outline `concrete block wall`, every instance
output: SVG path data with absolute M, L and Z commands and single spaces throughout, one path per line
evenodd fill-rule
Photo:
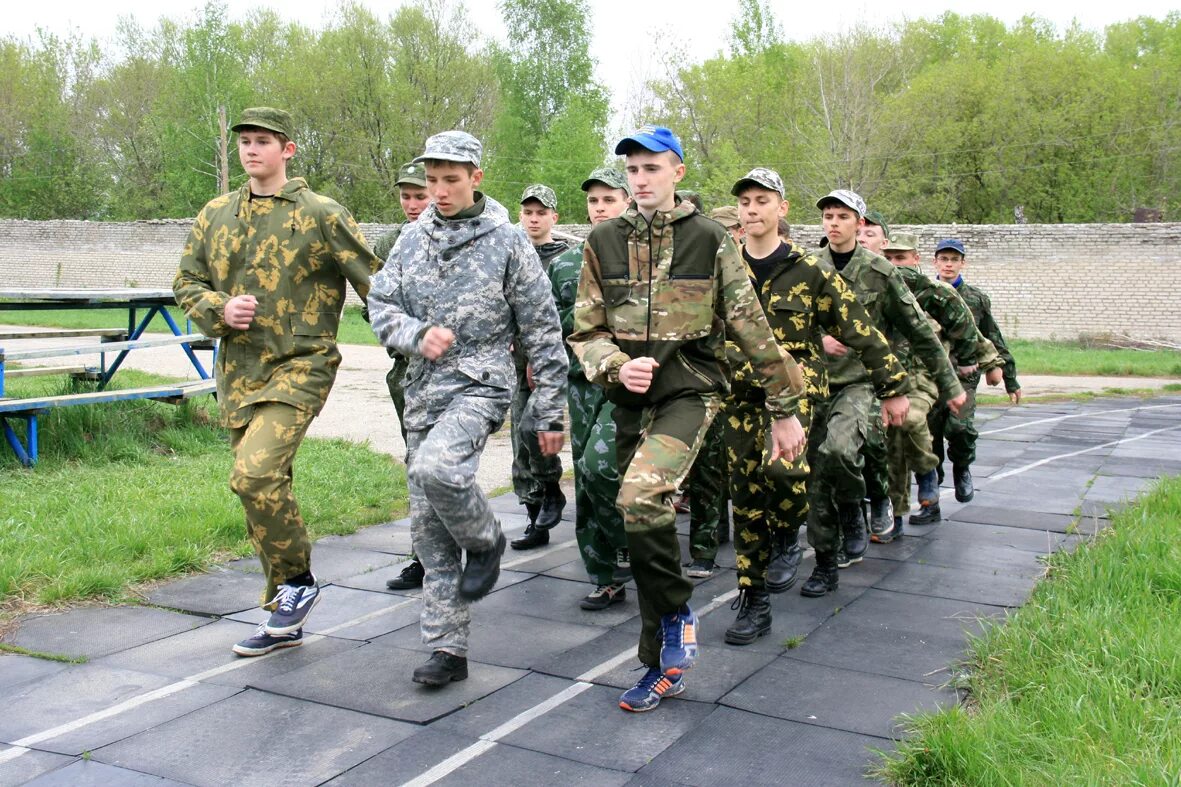
M 917 233 L 926 272 L 933 274 L 932 258 L 935 241 L 946 236 L 960 238 L 968 250 L 967 278 L 984 289 L 992 298 L 994 311 L 1007 336 L 1026 338 L 1071 339 L 1084 335 L 1109 333 L 1181 341 L 1181 223 L 1147 224 L 1001 225 L 924 225 L 893 228 Z M 0 287 L 34 287 L 169 286 L 191 222 L 178 220 L 114 223 L 4 220 L 0 222 Z M 815 249 L 822 234 L 817 225 L 792 225 L 796 241 Z M 364 224 L 362 229 L 371 240 L 387 229 L 386 225 Z M 588 226 L 570 225 L 559 228 L 576 235 L 585 235 Z M 350 292 L 349 303 L 357 303 L 356 295 Z

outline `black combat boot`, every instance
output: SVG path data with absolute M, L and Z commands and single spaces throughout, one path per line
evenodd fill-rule
M 493 548 L 481 551 L 467 550 L 467 560 L 460 579 L 458 591 L 459 596 L 468 601 L 479 600 L 489 593 L 499 577 L 501 557 L 505 549 L 506 541 L 502 532 L 498 532 L 496 544 Z
M 412 678 L 414 682 L 431 686 L 443 686 L 451 682 L 464 680 L 468 677 L 467 662 L 466 657 L 456 656 L 441 650 L 435 650 L 428 661 L 414 670 Z
M 771 593 L 782 593 L 789 589 L 797 579 L 798 568 L 804 552 L 798 543 L 798 533 L 794 530 L 778 530 L 772 534 L 771 555 L 766 574 L 766 589 Z
M 834 592 L 838 589 L 839 575 L 835 553 L 822 554 L 818 552 L 816 556 L 816 565 L 809 579 L 805 581 L 801 587 L 801 595 L 808 597 L 820 597 L 830 592 Z
M 529 518 L 529 523 L 522 536 L 512 541 L 509 545 L 515 550 L 527 550 L 549 544 L 549 531 L 539 528 L 536 523 L 541 509 L 541 503 L 525 503 L 526 508 Z
M 770 599 L 768 592 L 761 589 L 747 588 L 742 590 L 731 609 L 738 609 L 737 619 L 725 632 L 724 639 L 727 644 L 744 645 L 752 643 L 760 637 L 770 632 L 772 621 Z
M 860 503 L 840 502 L 838 506 L 838 517 L 844 542 L 843 549 L 850 564 L 861 561 L 868 546 L 868 539 L 862 507 Z
M 888 497 L 880 500 L 871 500 L 869 504 L 869 527 L 871 539 L 877 543 L 879 536 L 890 531 L 893 526 L 894 514 L 891 501 Z
M 972 500 L 974 496 L 974 489 L 973 480 L 968 466 L 953 465 L 953 474 L 955 494 L 956 500 L 962 503 L 966 503 Z
M 539 513 L 536 518 L 536 526 L 544 530 L 548 530 L 558 525 L 561 519 L 566 499 L 558 482 L 546 483 L 544 494 Z

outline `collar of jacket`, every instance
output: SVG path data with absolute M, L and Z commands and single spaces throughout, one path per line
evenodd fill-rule
M 296 177 L 288 180 L 277 194 L 271 195 L 273 198 L 288 201 L 296 201 L 298 193 L 308 188 L 306 180 L 301 177 Z M 249 201 L 251 194 L 249 179 L 243 185 L 239 191 L 239 196 L 243 201 Z
M 567 250 L 570 246 L 569 242 L 562 240 L 554 240 L 549 242 L 534 246 L 535 251 L 542 260 L 550 259 Z
M 957 279 L 950 283 L 956 290 L 959 290 L 961 286 L 964 282 L 963 281 L 962 275 L 957 275 Z
M 460 248 L 492 232 L 502 225 L 510 223 L 509 214 L 505 207 L 490 197 L 485 197 L 485 208 L 478 216 L 462 219 L 449 219 L 439 214 L 434 203 L 429 204 L 415 223 L 423 229 L 430 245 L 439 253 L 443 253 Z
M 655 230 L 659 230 L 666 226 L 688 217 L 697 212 L 692 203 L 682 200 L 669 211 L 657 211 L 653 216 L 651 222 L 648 222 L 634 205 L 621 214 L 621 218 L 637 231 L 641 231 L 649 227 Z

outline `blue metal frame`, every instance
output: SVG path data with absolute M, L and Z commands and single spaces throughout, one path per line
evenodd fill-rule
M 135 321 L 135 313 L 136 309 L 133 304 L 129 309 L 129 326 L 130 334 L 127 340 L 132 341 L 140 338 L 156 314 L 160 314 L 168 325 L 173 334 L 177 336 L 184 335 L 166 308 L 161 306 L 155 305 L 150 306 L 146 315 L 136 326 Z M 105 354 L 103 354 L 103 365 L 102 378 L 99 383 L 99 389 L 103 390 L 132 349 L 126 349 L 121 351 L 109 368 L 105 368 Z M 204 368 L 187 342 L 180 345 L 202 379 L 209 379 L 209 375 Z
M 8 416 L 0 415 L 6 440 L 14 453 L 23 466 L 31 467 L 38 461 L 38 413 L 31 413 L 18 416 Z M 9 422 L 9 418 L 22 418 L 26 423 L 26 441 L 28 445 L 27 451 Z

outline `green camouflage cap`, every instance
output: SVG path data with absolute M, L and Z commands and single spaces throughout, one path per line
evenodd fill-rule
M 850 190 L 844 189 L 838 189 L 831 192 L 817 201 L 816 206 L 818 209 L 822 210 L 828 205 L 834 202 L 839 203 L 851 209 L 862 217 L 866 215 L 866 206 L 864 200 L 856 193 Z
M 397 179 L 394 185 L 411 185 L 426 188 L 425 172 L 425 168 L 422 163 L 415 161 L 403 165 L 399 170 Z
M 231 131 L 238 132 L 246 128 L 261 128 L 285 135 L 288 139 L 293 139 L 294 122 L 291 115 L 283 110 L 270 107 L 254 107 L 244 109 L 239 117 L 238 122 L 231 127 Z
M 614 189 L 621 189 L 630 194 L 630 190 L 627 181 L 625 173 L 613 168 L 607 167 L 601 167 L 592 171 L 588 177 L 581 185 L 582 191 L 588 191 L 590 187 L 596 183 L 600 183 Z
M 478 168 L 482 157 L 482 143 L 472 135 L 460 130 L 451 130 L 432 135 L 426 142 L 424 153 L 414 159 L 414 163 L 420 163 L 429 160 L 451 161 L 471 164 Z
M 917 234 L 902 232 L 898 232 L 893 234 L 887 244 L 882 251 L 917 251 Z
M 870 211 L 864 215 L 865 223 L 879 226 L 886 237 L 890 237 L 890 230 L 883 214 L 877 211 Z
M 557 198 L 553 189 L 543 184 L 534 184 L 527 187 L 523 193 L 520 202 L 522 204 L 531 199 L 539 202 L 544 206 L 552 210 L 557 210 Z
M 751 184 L 776 192 L 781 198 L 785 198 L 785 189 L 781 178 L 777 172 L 768 168 L 758 167 L 753 169 L 735 183 L 731 190 L 732 195 L 737 196 Z
M 709 213 L 708 217 L 718 222 L 728 229 L 740 225 L 740 219 L 738 210 L 736 206 L 728 205 L 716 208 Z

